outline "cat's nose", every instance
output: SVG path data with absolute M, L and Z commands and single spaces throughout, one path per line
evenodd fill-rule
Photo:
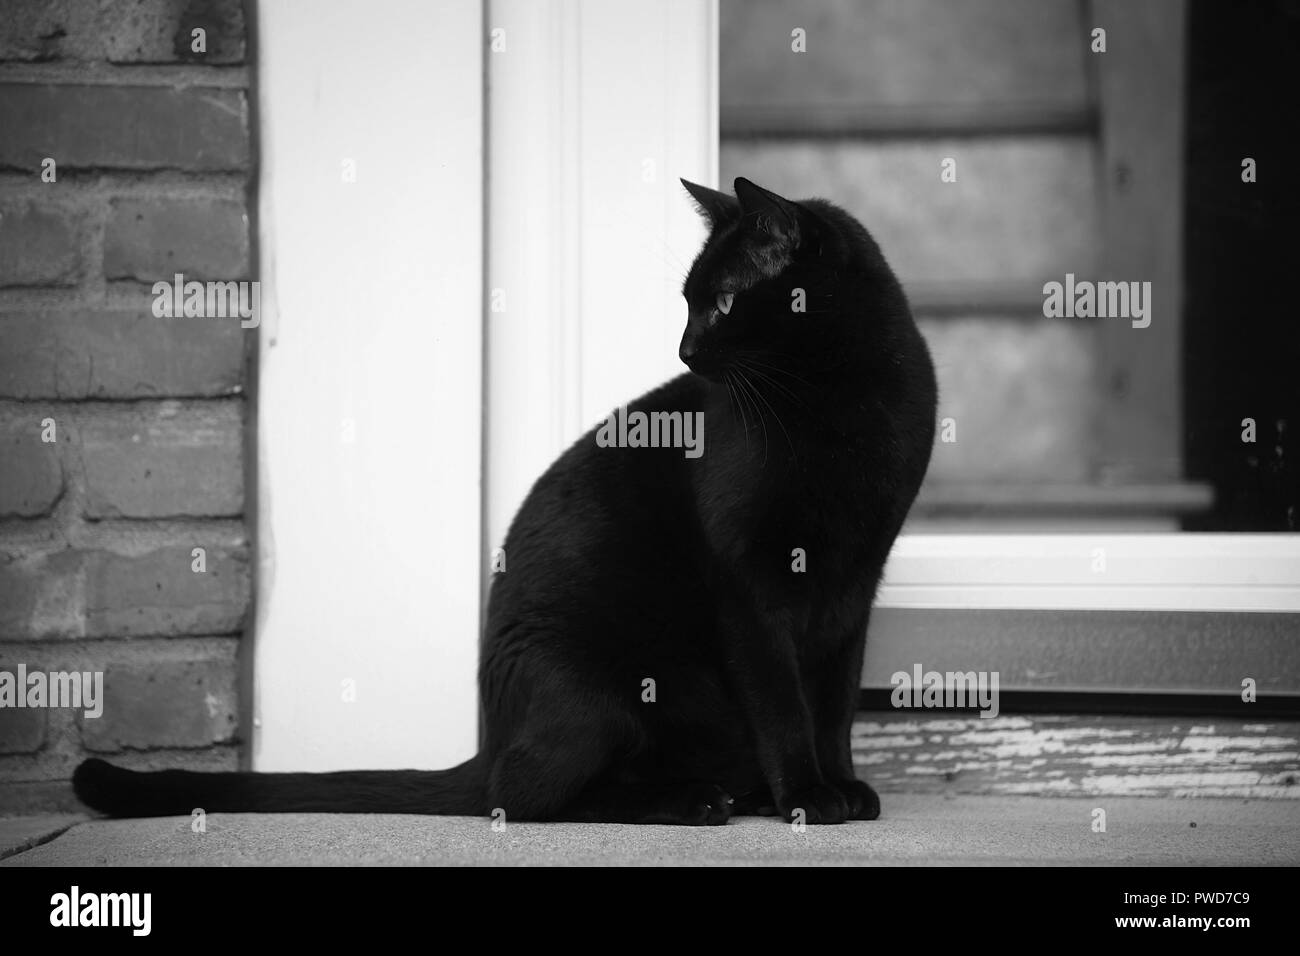
M 708 366 L 712 366 L 714 357 L 709 350 L 702 348 L 697 337 L 693 336 L 685 336 L 679 348 L 679 357 L 684 364 L 693 371 L 702 374 L 713 370 Z
M 699 336 L 687 333 L 683 338 L 679 348 L 679 358 L 691 371 L 710 380 L 716 380 L 720 368 L 719 359 L 716 351 L 706 348 L 701 345 Z
M 689 366 L 698 353 L 699 349 L 698 341 L 695 337 L 689 336 L 684 336 L 679 348 L 679 357 L 682 362 Z

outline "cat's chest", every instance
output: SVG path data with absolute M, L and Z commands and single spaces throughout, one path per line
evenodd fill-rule
M 730 549 L 790 543 L 794 546 L 816 547 L 823 555 L 833 551 L 847 560 L 864 550 L 862 541 L 872 535 L 892 483 L 887 459 L 865 447 L 840 447 L 796 454 L 754 462 L 752 455 L 737 454 L 735 462 L 717 462 L 700 498 L 704 526 L 719 543 Z
M 802 533 L 814 537 L 825 546 L 859 534 L 869 533 L 869 516 L 879 512 L 879 500 L 887 482 L 882 482 L 881 463 L 864 450 L 841 449 L 796 464 L 774 479 L 769 488 L 759 488 L 750 513 L 754 533 L 762 534 L 768 529 L 780 529 L 787 533 Z

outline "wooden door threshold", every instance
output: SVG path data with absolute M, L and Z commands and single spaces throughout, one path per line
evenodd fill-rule
M 1221 717 L 1135 716 L 1083 714 L 1003 714 L 989 719 L 965 713 L 930 711 L 861 712 L 853 728 L 852 746 L 857 774 L 883 792 L 1067 796 L 1153 796 L 1300 799 L 1300 721 L 1248 720 Z

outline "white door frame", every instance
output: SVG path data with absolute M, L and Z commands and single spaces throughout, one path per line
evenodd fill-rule
M 256 4 L 259 50 L 261 326 L 257 407 L 257 609 L 254 639 L 252 766 L 262 771 L 448 766 L 474 753 L 477 741 L 476 684 L 480 567 L 483 129 L 482 0 L 339 0 L 323 5 L 305 0 L 278 0 Z

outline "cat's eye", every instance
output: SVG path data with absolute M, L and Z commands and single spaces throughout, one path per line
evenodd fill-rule
M 729 314 L 734 300 L 734 293 L 730 292 L 718 292 L 715 300 L 717 309 L 722 314 Z

